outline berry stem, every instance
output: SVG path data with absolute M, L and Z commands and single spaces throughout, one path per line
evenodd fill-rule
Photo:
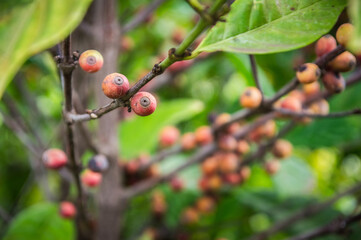
M 249 56 L 251 67 L 252 72 L 255 83 L 256 86 L 261 93 L 262 95 L 262 101 L 263 103 L 264 96 L 260 83 L 258 76 L 257 69 L 257 65 L 256 60 L 254 56 L 255 55 L 249 55 Z

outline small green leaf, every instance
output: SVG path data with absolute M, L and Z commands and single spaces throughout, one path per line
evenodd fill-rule
M 31 1 L 24 1 L 24 3 L 18 3 L 15 8 L 12 4 L 10 11 L 0 18 L 0 98 L 5 89 L 25 60 L 31 56 L 52 46 L 64 39 L 80 22 L 84 16 L 91 0 L 79 0 L 75 1 L 71 0 L 35 0 Z
M 204 51 L 209 52 L 220 51 L 237 52 L 257 54 L 272 53 L 286 51 L 302 47 L 311 43 L 330 30 L 336 21 L 340 13 L 346 5 L 347 0 L 296 0 L 280 1 L 276 0 L 262 1 L 245 0 L 241 1 L 236 1 L 232 6 L 226 22 L 220 22 L 214 27 L 211 30 L 195 51 L 194 54 L 196 55 Z
M 23 211 L 13 220 L 5 237 L 4 236 L 4 240 L 25 240 L 29 239 L 46 240 L 50 239 L 55 240 L 69 240 L 74 239 L 75 235 L 72 221 L 61 218 L 58 213 L 58 208 L 55 204 L 49 203 L 42 203 L 40 204 L 34 205 Z
M 152 151 L 158 142 L 158 134 L 163 127 L 167 125 L 174 125 L 182 121 L 189 119 L 202 111 L 204 107 L 202 102 L 190 99 L 180 99 L 169 102 L 164 102 L 160 104 L 152 115 L 145 117 L 136 117 L 128 121 L 123 122 L 120 126 L 119 133 L 122 156 L 128 159 L 136 156 L 142 153 L 148 153 Z

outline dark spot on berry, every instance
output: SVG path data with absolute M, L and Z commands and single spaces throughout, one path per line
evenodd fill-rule
M 88 56 L 86 59 L 87 64 L 92 65 L 96 64 L 96 58 L 93 56 Z
M 307 69 L 307 65 L 304 64 L 302 65 L 298 68 L 299 73 L 300 72 L 302 72 L 306 70 Z
M 245 93 L 245 96 L 250 97 L 252 94 L 253 93 L 249 90 L 248 89 Z

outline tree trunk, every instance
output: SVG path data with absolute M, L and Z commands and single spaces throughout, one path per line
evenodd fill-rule
M 82 103 L 87 107 L 92 98 L 96 99 L 96 107 L 102 106 L 112 101 L 103 94 L 101 86 L 103 78 L 110 73 L 117 72 L 118 66 L 117 67 L 120 43 L 120 27 L 117 18 L 117 0 L 95 0 L 90 7 L 82 23 L 73 35 L 74 45 L 74 49 L 78 49 L 81 52 L 90 49 L 94 49 L 100 52 L 103 56 L 104 60 L 104 64 L 102 68 L 99 72 L 91 74 L 80 71 L 76 71 L 74 78 L 74 86 L 79 95 Z M 119 239 L 121 224 L 122 212 L 125 203 L 121 204 L 121 173 L 118 166 L 119 143 L 117 134 L 117 130 L 119 117 L 119 111 L 116 110 L 96 120 L 98 125 L 97 133 L 93 134 L 98 144 L 98 148 L 102 154 L 107 155 L 110 165 L 109 169 L 104 173 L 101 185 L 98 191 L 97 200 L 97 208 L 96 239 L 108 240 Z

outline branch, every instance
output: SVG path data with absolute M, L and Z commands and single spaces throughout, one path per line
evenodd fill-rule
M 110 103 L 105 106 L 99 108 L 94 110 L 90 110 L 85 114 L 73 114 L 68 111 L 65 115 L 67 122 L 71 124 L 72 123 L 82 121 L 87 121 L 98 118 L 107 113 L 119 107 L 124 106 L 122 107 L 129 105 L 129 99 L 135 94 L 150 81 L 157 76 L 161 74 L 171 65 L 175 62 L 183 60 L 190 55 L 188 48 L 198 37 L 206 28 L 211 26 L 211 24 L 207 22 L 202 18 L 193 29 L 178 47 L 169 51 L 168 57 L 159 64 L 155 64 L 152 70 L 145 76 L 137 82 L 134 86 L 130 88 L 126 95 L 120 99 L 114 100 Z M 210 15 L 216 17 L 217 15 L 217 10 L 222 7 L 226 0 L 217 0 L 215 4 L 212 7 L 209 12 Z
M 214 20 L 213 19 L 207 12 L 206 9 L 206 7 L 201 4 L 198 0 L 186 0 L 186 1 L 190 6 L 192 8 L 203 18 L 207 21 L 211 23 L 213 23 Z
M 294 89 L 299 85 L 299 80 L 295 77 L 286 85 L 281 89 L 271 98 L 267 100 L 265 100 L 264 104 L 268 106 L 270 106 L 283 96 L 290 92 Z M 327 54 L 326 54 L 319 58 L 314 61 L 315 64 L 319 66 L 320 69 L 325 68 L 328 62 L 332 60 L 339 55 L 345 51 L 345 48 L 340 45 L 337 47 L 332 51 Z
M 79 230 L 78 234 L 83 237 L 90 234 L 89 223 L 86 215 L 84 194 L 80 180 L 80 176 L 79 176 L 81 168 L 77 162 L 75 156 L 75 152 L 74 135 L 73 130 L 71 125 L 68 121 L 66 124 L 66 150 L 68 157 L 70 161 L 70 170 L 74 178 L 77 192 L 77 203 L 78 209 L 77 222 L 79 225 Z M 73 112 L 72 95 L 72 73 L 75 67 L 71 52 L 71 36 L 68 36 L 62 43 L 62 61 L 59 65 L 60 72 L 62 77 L 63 83 L 64 98 L 65 112 Z M 66 116 L 64 116 L 64 120 L 66 120 Z
M 342 192 L 337 194 L 328 200 L 321 203 L 313 204 L 315 205 L 310 205 L 301 210 L 295 214 L 283 220 L 278 222 L 274 225 L 268 229 L 248 239 L 251 240 L 263 240 L 268 239 L 271 235 L 284 229 L 294 224 L 299 221 L 303 220 L 316 214 L 332 205 L 341 198 L 348 195 L 361 191 L 361 182 L 358 182 L 357 184 L 346 190 Z
M 150 167 L 154 164 L 155 164 L 162 161 L 163 160 L 167 157 L 182 152 L 183 148 L 179 145 L 175 145 L 175 146 L 163 150 L 156 155 L 151 158 L 149 162 L 141 166 L 142 167 L 138 170 L 140 171 L 144 171 Z
M 348 227 L 354 223 L 359 221 L 360 219 L 361 221 L 361 213 L 352 216 L 341 218 L 343 217 L 338 217 L 328 224 L 322 227 L 316 229 L 312 231 L 305 234 L 301 234 L 301 235 L 290 238 L 288 239 L 291 240 L 307 240 L 312 239 L 316 237 L 334 234 L 345 234 Z
M 161 177 L 141 182 L 125 190 L 127 191 L 126 195 L 128 197 L 132 197 L 142 193 L 156 186 L 156 185 L 169 179 L 175 175 L 180 171 L 192 165 L 200 162 L 208 156 L 212 154 L 218 150 L 218 146 L 214 143 L 211 143 L 207 145 L 200 148 L 194 155 L 190 160 L 184 163 L 170 173 Z M 296 121 L 292 121 L 280 130 L 278 134 L 267 142 L 260 145 L 257 151 L 245 158 L 240 165 L 240 168 L 254 161 L 254 160 L 262 158 L 273 145 L 277 140 L 285 135 L 296 126 Z M 234 134 L 235 139 L 241 139 L 245 137 L 254 129 L 258 127 L 277 116 L 277 112 L 271 112 L 261 117 L 252 123 L 242 127 L 240 131 Z M 242 119 L 256 113 L 260 111 L 259 109 L 244 109 L 232 115 L 230 122 Z M 353 84 L 361 79 L 361 70 L 354 72 L 345 84 Z M 168 150 L 169 155 L 179 153 L 176 151 Z M 345 113 L 334 113 L 335 116 L 345 114 Z M 213 129 L 214 132 L 218 129 Z
M 162 4 L 167 0 L 154 0 L 154 1 L 147 6 L 147 7 L 137 14 L 136 14 L 134 18 L 122 28 L 122 34 L 124 34 L 132 30 L 137 27 L 144 22 L 145 22 L 148 17 L 150 17 L 153 12 Z
M 136 196 L 152 188 L 161 183 L 171 179 L 172 178 L 179 172 L 185 169 L 190 166 L 200 162 L 207 157 L 214 153 L 216 149 L 218 149 L 217 145 L 215 143 L 211 143 L 201 148 L 186 162 L 182 164 L 167 174 L 162 176 L 153 178 L 145 181 L 143 181 L 127 189 L 125 189 L 125 195 L 128 199 Z
M 249 55 L 251 67 L 253 76 L 256 86 L 262 94 L 262 99 L 263 97 L 263 92 L 261 88 L 260 82 L 258 76 L 257 70 L 257 66 L 256 61 L 254 55 Z
M 274 108 L 273 110 L 276 112 L 286 116 L 301 118 L 305 117 L 312 118 L 333 118 L 346 117 L 352 115 L 360 115 L 361 113 L 361 109 L 359 108 L 351 110 L 339 112 L 332 113 L 326 114 L 316 114 L 304 112 L 296 112 L 285 109 L 279 108 Z

